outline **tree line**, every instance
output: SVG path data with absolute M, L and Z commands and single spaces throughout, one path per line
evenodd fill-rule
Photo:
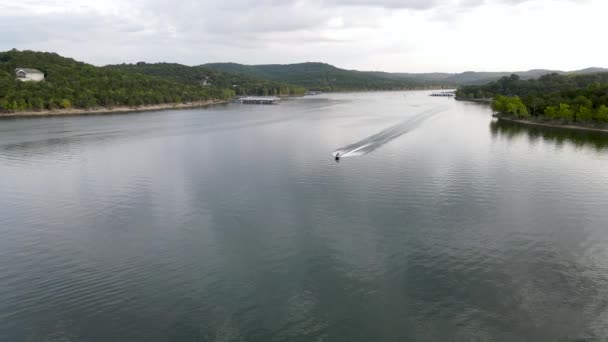
M 302 95 L 306 93 L 307 89 L 303 87 L 293 85 L 283 82 L 273 81 L 237 73 L 230 73 L 204 66 L 189 66 L 173 63 L 150 63 L 140 62 L 135 64 L 125 64 L 111 65 L 104 67 L 110 69 L 155 76 L 181 83 L 198 86 L 203 85 L 210 87 L 217 87 L 227 89 L 231 89 L 238 95 Z
M 110 68 L 102 68 L 80 62 L 51 53 L 12 50 L 0 53 L 0 111 L 8 112 L 32 110 L 105 107 L 124 106 L 134 106 L 201 101 L 216 99 L 229 99 L 235 95 L 235 91 L 229 88 L 213 87 L 203 87 L 199 85 L 185 84 L 157 77 L 117 70 Z M 19 67 L 36 68 L 45 73 L 45 80 L 41 82 L 21 82 L 15 78 L 14 69 Z
M 505 115 L 529 119 L 561 122 L 566 123 L 599 124 L 604 125 L 608 123 L 608 72 L 588 75 L 566 75 L 552 74 L 543 76 L 536 80 L 521 80 L 516 74 L 485 85 L 460 87 L 457 91 L 457 98 L 462 99 L 470 99 L 493 98 L 492 107 L 495 112 Z

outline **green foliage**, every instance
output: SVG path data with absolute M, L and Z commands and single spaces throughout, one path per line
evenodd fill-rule
M 305 63 L 281 65 L 277 64 L 271 65 L 245 65 L 233 63 L 215 63 L 202 66 L 208 68 L 225 72 L 234 73 L 296 85 L 313 90 L 330 91 L 365 90 L 393 90 L 422 88 L 437 85 L 441 81 L 428 80 L 416 78 L 416 74 L 395 74 L 380 72 L 366 72 L 341 69 L 325 63 Z
M 513 96 L 517 95 L 523 98 L 543 97 L 548 95 L 575 90 L 580 90 L 595 91 L 608 83 L 608 72 L 602 73 L 575 75 L 570 75 L 548 74 L 536 79 L 521 80 L 518 75 L 512 75 L 484 85 L 476 85 L 460 87 L 457 92 L 457 96 L 464 98 L 489 98 L 498 95 Z
M 307 88 L 317 90 L 377 90 L 404 89 L 482 84 L 486 84 L 512 74 L 507 72 L 477 72 L 469 71 L 455 74 L 445 73 L 397 73 L 375 72 L 364 72 L 340 69 L 324 63 L 304 63 L 284 65 L 245 65 L 233 63 L 216 63 L 204 65 L 214 69 L 266 79 L 300 85 Z M 552 70 L 536 69 L 517 73 L 522 79 L 530 79 L 557 72 Z M 599 68 L 590 68 L 561 74 L 585 74 L 596 73 L 608 70 Z M 474 93 L 469 96 L 484 97 L 482 93 Z
M 529 115 L 528 111 L 526 107 L 519 97 L 510 97 L 498 95 L 492 103 L 492 109 L 496 112 L 504 114 L 507 114 L 522 118 L 527 118 Z
M 181 102 L 203 101 L 213 99 L 229 99 L 236 93 L 231 89 L 216 87 L 204 87 L 200 85 L 185 84 L 162 78 L 108 68 L 102 68 L 83 63 L 51 53 L 12 50 L 7 52 L 0 52 L 0 111 L 14 111 L 68 108 L 88 108 L 100 106 L 109 107 L 123 105 L 137 106 Z M 23 82 L 16 80 L 13 73 L 16 67 L 26 67 L 39 69 L 47 75 L 43 82 Z
M 506 113 L 507 111 L 507 102 L 509 98 L 505 96 L 498 95 L 493 101 L 491 106 L 494 112 L 502 113 Z
M 552 119 L 556 119 L 558 118 L 557 109 L 555 106 L 549 106 L 545 108 L 544 113 L 547 118 Z
M 576 121 L 588 122 L 593 120 L 593 113 L 590 107 L 592 106 L 580 106 L 577 111 L 576 114 Z
M 63 99 L 60 103 L 59 106 L 64 109 L 68 109 L 72 107 L 71 101 L 67 99 Z
M 538 120 L 551 120 L 567 123 L 571 122 L 603 124 L 608 123 L 608 73 L 599 73 L 597 74 L 573 75 L 562 75 L 554 74 L 543 76 L 536 80 L 522 80 L 516 75 L 505 77 L 495 82 L 482 86 L 469 86 L 461 87 L 457 92 L 457 97 L 469 99 L 494 97 L 493 107 L 494 111 L 504 114 L 520 117 L 527 117 L 529 112 Z M 512 102 L 514 98 L 521 98 L 521 104 Z M 527 108 L 527 113 L 520 109 L 520 104 Z
M 172 63 L 159 63 L 151 64 L 140 62 L 136 64 L 130 64 L 110 65 L 105 67 L 113 70 L 117 70 L 160 77 L 177 82 L 195 86 L 214 87 L 218 87 L 227 90 L 232 89 L 238 95 L 302 95 L 306 92 L 306 88 L 285 83 L 258 78 L 249 75 L 226 72 L 203 66 L 198 66 L 192 67 L 184 65 Z
M 595 115 L 594 119 L 599 122 L 604 123 L 608 123 L 608 106 L 604 105 L 601 105 L 597 110 L 595 113 Z
M 568 121 L 572 121 L 574 117 L 574 113 L 573 112 L 568 104 L 562 103 L 557 111 L 557 117 L 563 120 Z

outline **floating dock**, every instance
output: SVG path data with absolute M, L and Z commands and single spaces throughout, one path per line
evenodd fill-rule
M 448 91 L 444 92 L 435 92 L 430 94 L 430 96 L 439 97 L 455 97 L 455 92 L 451 91 Z
M 251 97 L 247 97 L 239 98 L 237 101 L 242 104 L 277 104 L 281 101 L 279 97 L 269 96 L 249 96 Z

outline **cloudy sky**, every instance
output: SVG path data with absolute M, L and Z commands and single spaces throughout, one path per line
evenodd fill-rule
M 305 0 L 68 0 L 0 0 L 0 52 L 12 48 L 51 51 L 97 65 L 112 63 L 145 61 L 150 62 L 167 61 L 193 65 L 211 62 L 229 61 L 248 64 L 289 63 L 309 61 L 320 61 L 351 69 L 411 72 L 441 72 L 521 70 L 540 68 L 571 70 L 593 66 L 608 67 L 608 45 L 605 41 L 608 0 Z

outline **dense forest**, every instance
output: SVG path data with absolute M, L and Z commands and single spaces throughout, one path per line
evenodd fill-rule
M 102 68 L 80 62 L 51 53 L 12 50 L 7 52 L 0 52 L 0 111 L 8 112 L 30 110 L 79 108 L 108 107 L 127 105 L 133 106 L 200 101 L 212 99 L 228 99 L 235 95 L 233 89 L 185 84 L 156 77 L 122 71 L 109 68 Z M 22 82 L 15 79 L 14 69 L 18 67 L 35 68 L 45 73 L 45 80 L 41 82 Z
M 605 125 L 608 121 L 608 73 L 599 73 L 595 74 L 575 75 L 565 75 L 551 74 L 543 76 L 535 80 L 522 80 L 516 74 L 485 85 L 477 86 L 465 86 L 458 89 L 457 97 L 461 99 L 470 99 L 493 98 L 492 109 L 499 114 L 523 118 L 564 123 L 572 123 Z
M 282 82 L 272 81 L 253 77 L 248 75 L 242 74 L 231 73 L 203 66 L 197 66 L 193 67 L 174 63 L 155 63 L 153 64 L 142 62 L 135 64 L 129 64 L 111 65 L 104 67 L 111 69 L 160 77 L 177 82 L 198 86 L 204 85 L 208 87 L 216 87 L 228 89 L 233 89 L 237 95 L 301 95 L 306 92 L 306 88 L 292 85 Z
M 297 85 L 313 90 L 327 91 L 392 90 L 424 88 L 440 86 L 439 82 L 435 82 L 427 79 L 416 79 L 395 74 L 380 72 L 366 72 L 341 69 L 325 63 L 306 63 L 279 65 L 245 65 L 233 63 L 212 63 L 203 66 L 222 71 L 241 74 L 249 76 Z
M 322 63 L 306 63 L 283 65 L 245 65 L 230 63 L 218 63 L 192 67 L 173 63 L 145 63 L 112 65 L 104 67 L 97 67 L 52 53 L 13 50 L 0 53 L 0 112 L 32 110 L 126 106 L 134 106 L 201 101 L 213 99 L 228 99 L 236 95 L 297 95 L 305 93 L 306 89 L 328 91 L 369 90 L 392 90 L 437 87 L 445 86 L 457 80 L 471 82 L 476 82 L 485 77 L 494 77 L 495 73 L 429 74 L 403 74 L 379 72 L 364 72 L 341 69 Z M 581 122 L 602 123 L 607 121 L 608 91 L 608 73 L 589 73 L 603 69 L 591 68 L 575 72 L 544 75 L 537 79 L 524 79 L 517 75 L 508 76 L 484 85 L 470 85 L 459 88 L 456 95 L 462 99 L 494 98 L 493 107 L 495 111 L 507 115 L 565 122 Z M 23 82 L 16 80 L 14 71 L 16 67 L 40 69 L 46 76 L 43 82 Z M 525 73 L 526 77 L 546 72 L 546 70 L 533 70 Z

